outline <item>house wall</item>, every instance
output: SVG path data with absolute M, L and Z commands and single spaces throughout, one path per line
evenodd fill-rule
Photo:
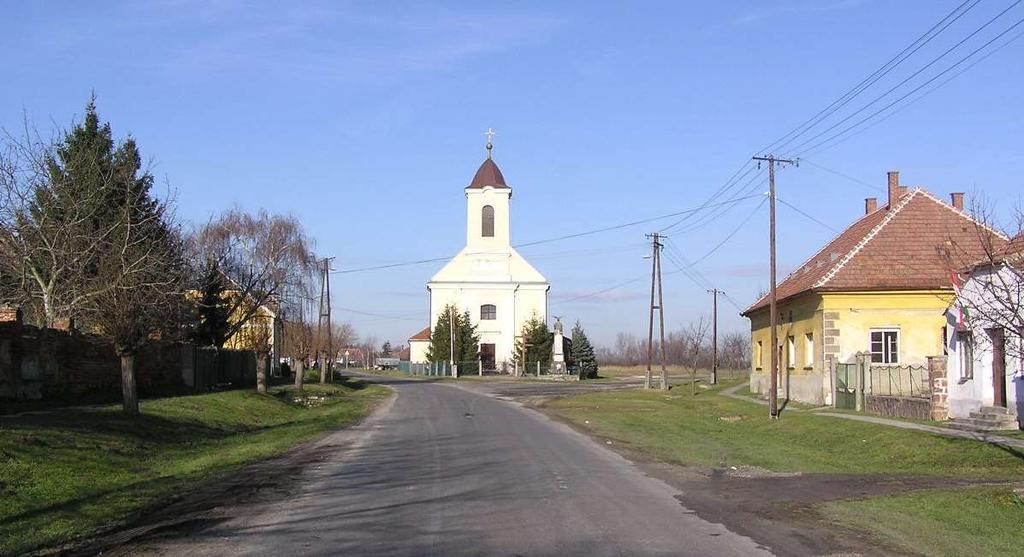
M 779 396 L 820 404 L 826 403 L 832 389 L 823 383 L 824 356 L 822 340 L 823 330 L 823 309 L 821 297 L 811 293 L 778 304 L 778 341 L 781 348 L 780 365 Z M 769 350 L 771 333 L 769 311 L 763 310 L 750 316 L 752 329 L 752 367 L 750 380 L 751 390 L 763 394 L 768 393 L 770 382 L 769 372 L 771 354 Z M 793 336 L 794 347 L 792 360 L 786 346 L 788 336 Z M 808 333 L 812 334 L 813 346 L 809 351 L 805 340 Z M 760 341 L 761 346 L 759 363 L 758 345 Z
M 409 362 L 416 363 L 428 363 L 427 354 L 430 344 L 430 340 L 409 340 L 410 354 Z
M 799 401 L 817 404 L 831 404 L 831 379 L 825 357 L 832 354 L 838 363 L 854 363 L 859 352 L 870 352 L 870 332 L 878 328 L 899 330 L 899 365 L 927 366 L 927 357 L 943 354 L 945 313 L 953 295 L 948 291 L 936 290 L 932 291 L 877 291 L 830 293 L 807 293 L 779 304 L 779 341 L 782 348 L 780 395 Z M 752 364 L 751 389 L 760 393 L 767 393 L 769 353 L 763 352 L 763 365 L 758 367 L 756 347 L 759 340 L 765 348 L 769 345 L 770 332 L 768 310 L 751 313 L 752 342 L 755 352 Z M 786 338 L 795 337 L 795 362 L 787 362 Z M 808 357 L 803 340 L 807 332 L 813 333 L 813 356 Z
M 947 327 L 946 338 L 949 415 L 953 418 L 969 417 L 971 412 L 994 404 L 994 386 L 992 348 L 986 329 L 996 326 L 1003 326 L 1011 320 L 999 318 L 995 324 L 989 316 L 998 316 L 998 310 L 984 307 L 992 303 L 990 299 L 994 292 L 1010 292 L 1016 290 L 1018 298 L 1001 307 L 1021 308 L 1020 291 L 1015 288 L 985 288 L 986 281 L 999 280 L 1005 285 L 1024 284 L 1020 278 L 1006 270 L 981 269 L 964 284 L 962 290 L 963 298 L 950 306 L 945 316 Z M 1005 329 L 1006 346 L 1005 350 L 1007 409 L 1018 415 L 1018 423 L 1024 426 L 1024 360 L 1021 356 L 1024 352 L 1024 340 L 1012 331 Z M 969 377 L 965 363 L 966 356 L 957 327 L 961 302 L 968 308 L 968 317 L 965 327 L 971 331 L 974 340 L 973 375 Z M 983 308 L 972 312 L 970 308 Z M 993 273 L 999 273 L 1001 277 L 996 277 Z

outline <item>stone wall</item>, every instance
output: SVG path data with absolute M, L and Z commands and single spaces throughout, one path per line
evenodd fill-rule
M 865 409 L 867 413 L 888 417 L 895 417 L 926 421 L 931 419 L 931 404 L 929 399 L 923 398 L 891 396 L 879 396 L 867 395 L 865 399 Z

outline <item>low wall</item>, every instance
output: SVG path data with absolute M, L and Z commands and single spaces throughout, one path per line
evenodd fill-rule
M 119 398 L 121 390 L 120 361 L 111 344 L 104 339 L 74 331 L 36 327 L 22 324 L 19 320 L 0 321 L 0 399 L 89 401 Z M 209 358 L 209 349 L 198 349 L 186 343 L 154 342 L 141 347 L 135 358 L 136 384 L 141 395 L 163 394 L 191 390 L 206 390 L 225 386 L 240 387 L 249 386 L 255 383 L 255 355 L 250 351 L 222 350 L 218 359 Z
M 931 401 L 925 398 L 890 396 L 883 396 L 867 395 L 865 399 L 865 412 L 888 417 L 896 417 L 917 420 L 926 421 L 931 419 Z

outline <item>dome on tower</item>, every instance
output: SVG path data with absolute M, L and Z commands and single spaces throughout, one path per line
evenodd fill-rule
M 477 171 L 471 183 L 468 188 L 483 188 L 488 186 L 498 188 L 508 188 L 500 170 L 489 156 L 481 165 Z

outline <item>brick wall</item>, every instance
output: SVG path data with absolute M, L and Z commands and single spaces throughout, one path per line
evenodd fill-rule
M 89 395 L 120 392 L 120 362 L 111 345 L 99 338 L 69 330 L 50 329 L 24 325 L 16 319 L 0 321 L 0 398 L 34 399 L 51 398 L 83 398 Z M 154 343 L 144 347 L 136 357 L 136 377 L 139 390 L 142 394 L 182 388 L 182 352 L 180 345 L 168 343 Z

